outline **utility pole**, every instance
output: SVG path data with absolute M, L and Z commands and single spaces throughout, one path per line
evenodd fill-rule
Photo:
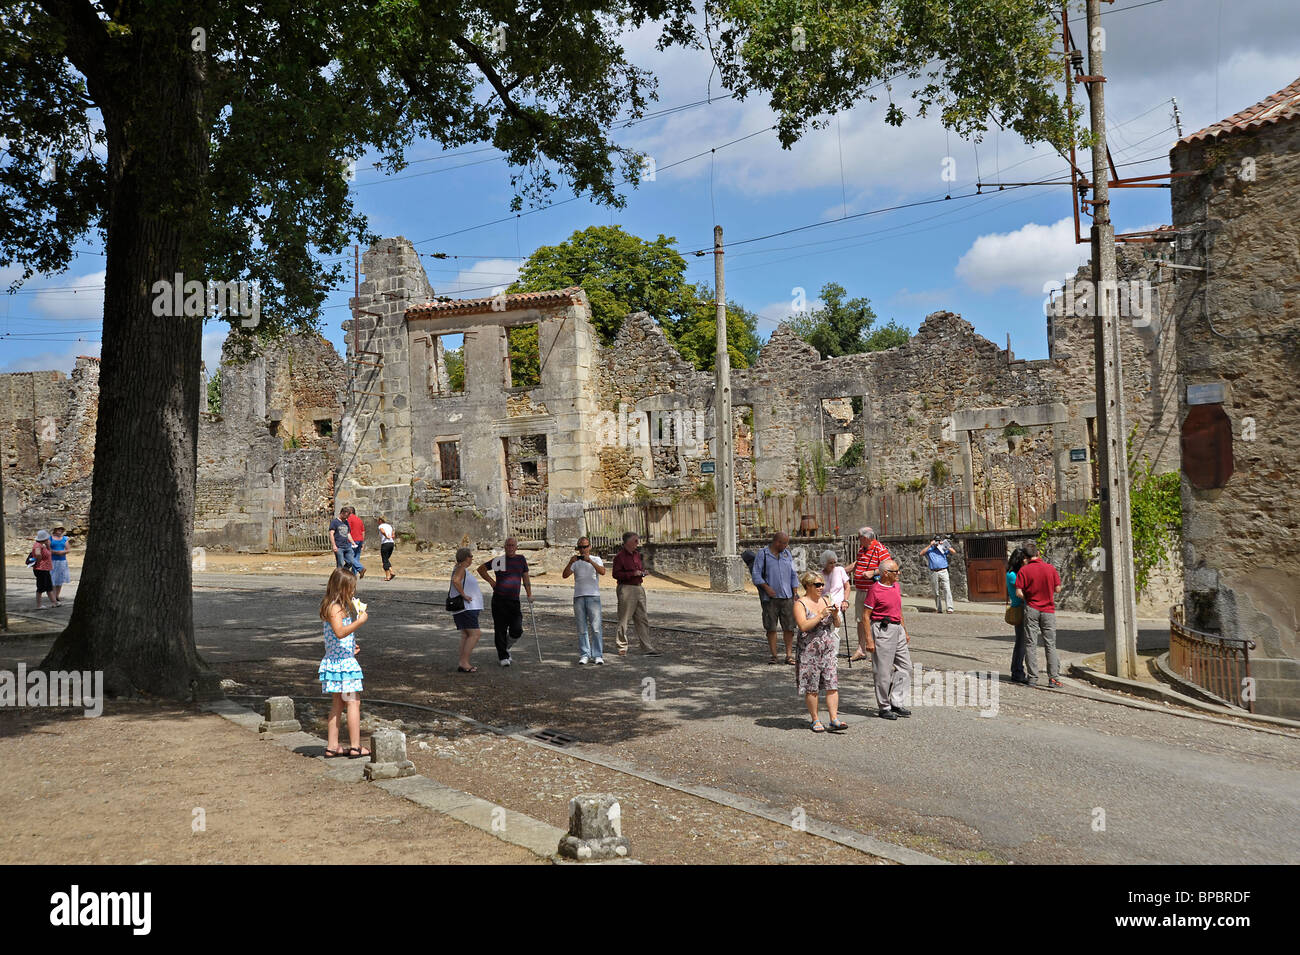
M 714 234 L 716 327 L 715 390 L 715 481 L 717 532 L 717 553 L 710 565 L 711 590 L 726 592 L 738 592 L 744 589 L 744 565 L 737 553 L 738 542 L 734 480 L 732 404 L 723 259 L 723 231 L 721 225 L 715 225 Z
M 1089 56 L 1090 123 L 1093 136 L 1093 219 L 1091 243 L 1095 309 L 1095 366 L 1099 435 L 1100 501 L 1106 670 L 1109 674 L 1132 679 L 1136 677 L 1136 601 L 1127 458 L 1127 426 L 1124 406 L 1114 230 L 1109 211 L 1109 175 L 1105 123 L 1104 32 L 1100 25 L 1100 0 L 1087 0 L 1087 29 Z

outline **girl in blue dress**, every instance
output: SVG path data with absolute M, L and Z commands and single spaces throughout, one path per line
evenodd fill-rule
M 355 656 L 358 648 L 353 635 L 369 618 L 363 606 L 355 599 L 356 577 L 346 569 L 336 568 L 329 580 L 326 594 L 320 605 L 319 614 L 323 624 L 325 655 L 320 664 L 318 674 L 323 693 L 331 694 L 332 702 L 328 723 L 326 758 L 346 757 L 353 758 L 370 756 L 370 749 L 360 746 L 360 697 L 363 675 Z M 339 722 L 345 702 L 347 706 L 347 720 L 351 746 L 345 750 L 338 747 Z

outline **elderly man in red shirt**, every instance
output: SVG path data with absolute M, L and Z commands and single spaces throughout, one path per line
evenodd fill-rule
M 856 591 L 855 604 L 859 648 L 850 659 L 855 661 L 865 659 L 869 651 L 867 616 L 863 610 L 867 590 L 879 576 L 878 570 L 882 562 L 891 559 L 891 553 L 877 538 L 873 528 L 864 525 L 859 532 L 859 552 L 852 571 L 852 587 Z
M 643 583 L 645 572 L 641 556 L 638 550 L 639 536 L 633 532 L 626 532 L 623 538 L 623 544 L 613 561 L 612 574 L 617 582 L 618 627 L 616 633 L 616 645 L 620 656 L 627 655 L 629 624 L 634 625 L 640 648 L 646 655 L 656 655 L 660 652 L 649 643 L 649 629 Z

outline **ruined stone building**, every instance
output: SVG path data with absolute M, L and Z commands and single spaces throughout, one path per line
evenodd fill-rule
M 195 525 L 195 545 L 219 549 L 265 549 L 271 542 L 275 515 L 297 511 L 316 516 L 332 508 L 346 377 L 343 362 L 331 345 L 318 334 L 296 334 L 259 351 L 245 362 L 223 361 L 221 368 L 221 406 L 200 414 Z M 0 466 L 4 467 L 4 514 L 7 541 L 20 545 L 36 531 L 61 520 L 76 539 L 87 532 L 99 391 L 99 360 L 82 356 L 70 377 L 54 370 L 0 375 Z M 206 381 L 195 383 L 205 391 L 201 406 L 206 408 Z
M 347 324 L 350 361 L 360 360 L 340 471 L 339 495 L 367 512 L 410 512 L 423 535 L 493 537 L 531 521 L 529 534 L 562 540 L 579 532 L 584 504 L 626 498 L 637 490 L 658 500 L 675 499 L 707 482 L 712 457 L 714 380 L 679 356 L 651 315 L 632 314 L 607 348 L 596 336 L 581 288 L 447 302 L 431 300 L 427 279 L 409 242 L 386 238 L 365 253 L 356 320 Z M 852 498 L 873 490 L 932 483 L 971 500 L 984 489 L 1046 483 L 1059 501 L 1093 498 L 1096 437 L 1091 320 L 1062 297 L 1052 309 L 1048 359 L 1025 362 L 975 333 L 971 325 L 948 311 L 929 315 L 909 343 L 889 351 L 824 359 L 783 325 L 770 337 L 753 367 L 733 371 L 738 498 L 795 493 L 800 465 L 820 446 L 826 449 L 828 490 L 846 497 L 846 526 L 853 522 Z M 1135 451 L 1166 471 L 1177 466 L 1173 293 L 1155 255 L 1125 254 L 1122 273 L 1152 290 L 1126 337 L 1124 359 L 1130 420 L 1137 428 Z M 540 348 L 540 374 L 534 382 L 520 382 L 510 369 L 509 335 L 535 326 Z M 449 388 L 442 339 L 463 336 L 464 389 Z M 541 514 L 511 514 L 522 498 L 541 499 Z M 855 444 L 861 452 L 839 463 Z
M 1185 614 L 1189 625 L 1231 638 L 1253 640 L 1251 674 L 1258 682 L 1258 711 L 1300 718 L 1300 647 L 1297 634 L 1300 609 L 1300 489 L 1295 474 L 1300 445 L 1295 389 L 1300 377 L 1300 130 L 1300 83 L 1299 79 L 1271 97 L 1179 141 L 1170 153 L 1173 172 L 1194 174 L 1173 180 L 1173 226 L 1177 233 L 1178 305 L 1181 315 L 1177 358 L 1184 387 L 1179 390 L 1179 418 L 1182 423 L 1184 538 L 1186 577 Z

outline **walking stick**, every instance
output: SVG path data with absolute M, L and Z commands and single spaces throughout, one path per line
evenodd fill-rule
M 529 596 L 528 603 L 529 601 L 530 614 L 535 641 L 538 654 L 539 662 L 543 662 L 539 636 L 538 635 L 533 599 Z

